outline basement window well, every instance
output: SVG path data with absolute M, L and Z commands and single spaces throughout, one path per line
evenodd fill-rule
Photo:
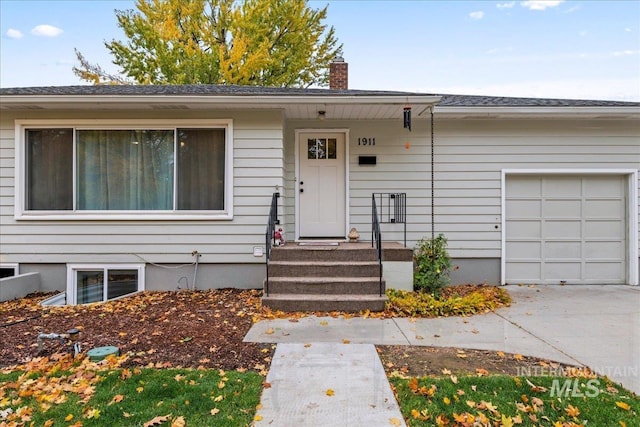
M 108 301 L 132 294 L 144 290 L 144 264 L 87 265 L 76 264 L 67 266 L 67 304 L 74 305 Z

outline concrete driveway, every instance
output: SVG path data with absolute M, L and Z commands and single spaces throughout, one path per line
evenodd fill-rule
M 506 288 L 513 300 L 512 305 L 492 313 L 464 318 L 412 319 L 365 319 L 361 318 L 343 319 L 310 317 L 294 322 L 284 319 L 258 322 L 247 334 L 244 341 L 285 343 L 340 342 L 347 340 L 352 343 L 457 347 L 511 352 L 544 358 L 570 364 L 588 366 L 592 370 L 608 377 L 640 395 L 640 288 L 620 285 L 566 286 L 549 286 L 510 286 Z
M 605 375 L 640 395 L 640 287 L 609 285 L 598 285 L 584 286 L 540 286 L 528 287 L 510 286 L 506 288 L 512 297 L 514 302 L 511 307 L 499 310 L 496 314 L 523 329 L 536 338 L 557 349 L 574 360 L 600 374 Z

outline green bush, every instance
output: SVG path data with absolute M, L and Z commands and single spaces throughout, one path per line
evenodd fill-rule
M 443 234 L 439 234 L 436 238 L 432 239 L 423 238 L 418 242 L 414 252 L 415 269 L 414 274 L 414 289 L 418 291 L 427 292 L 435 296 L 439 296 L 442 290 L 449 282 L 449 271 L 451 267 L 451 261 L 447 249 L 447 240 Z

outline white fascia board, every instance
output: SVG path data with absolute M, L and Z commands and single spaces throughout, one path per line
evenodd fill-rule
M 542 107 L 467 107 L 445 106 L 435 106 L 434 113 L 439 116 L 450 116 L 454 117 L 463 116 L 467 118 L 507 117 L 532 116 L 567 117 L 577 117 L 575 116 L 594 118 L 619 118 L 623 119 L 636 118 L 640 118 L 640 107 L 632 106 L 627 107 L 621 106 L 610 107 L 606 106 L 590 107 L 570 106 Z
M 208 96 L 150 95 L 139 96 L 133 95 L 8 95 L 0 97 L 1 105 L 22 104 L 110 104 L 114 103 L 167 104 L 220 104 L 224 105 L 233 104 L 250 106 L 300 104 L 315 104 L 319 103 L 336 104 L 381 105 L 389 104 L 406 105 L 433 105 L 438 103 L 442 97 L 429 95 L 421 96 L 402 96 L 398 95 L 388 96 L 365 95 L 361 96 L 354 95 L 332 96 L 317 95 L 313 96 L 268 96 L 258 95 L 224 96 L 212 95 Z

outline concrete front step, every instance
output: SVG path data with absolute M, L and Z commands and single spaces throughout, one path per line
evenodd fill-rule
M 359 294 L 366 295 L 380 293 L 380 281 L 379 277 L 269 277 L 268 290 L 270 294 L 344 294 L 355 295 Z M 385 282 L 383 279 L 382 286 L 383 294 L 385 287 Z
M 262 304 L 274 310 L 287 311 L 335 311 L 356 312 L 368 310 L 373 311 L 383 311 L 387 300 L 386 295 L 350 295 L 340 294 L 336 295 L 308 294 L 270 294 L 262 297 Z
M 298 246 L 290 245 L 272 248 L 270 257 L 271 261 L 371 261 L 377 261 L 377 251 L 369 245 L 353 244 L 343 244 L 339 246 Z
M 269 276 L 272 277 L 379 277 L 380 271 L 380 264 L 376 261 L 273 261 L 269 261 Z

